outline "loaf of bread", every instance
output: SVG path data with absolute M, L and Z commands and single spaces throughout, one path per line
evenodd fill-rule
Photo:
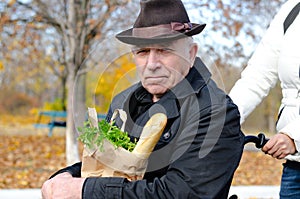
M 161 113 L 155 113 L 149 120 L 146 124 L 143 129 L 139 140 L 132 153 L 143 155 L 144 157 L 150 155 L 161 136 L 162 132 L 163 132 L 167 122 L 167 118 L 165 114 Z

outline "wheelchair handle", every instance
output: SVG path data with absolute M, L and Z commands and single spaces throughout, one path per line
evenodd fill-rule
M 259 133 L 258 136 L 249 135 L 245 136 L 244 143 L 244 145 L 248 143 L 255 143 L 256 148 L 260 148 L 259 149 L 263 147 L 269 140 L 268 137 L 267 139 L 263 133 Z

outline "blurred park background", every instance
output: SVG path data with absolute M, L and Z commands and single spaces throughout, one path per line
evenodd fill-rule
M 78 161 L 80 157 L 82 146 L 77 140 L 77 126 L 83 125 L 86 109 L 91 106 L 97 108 L 98 113 L 105 114 L 112 97 L 117 93 L 137 81 L 134 70 L 134 66 L 129 50 L 114 39 L 114 35 L 124 29 L 131 27 L 138 13 L 139 7 L 139 0 L 51 0 L 1 0 L 0 5 L 0 121 L 0 189 L 7 188 L 38 188 L 54 172 L 60 168 Z M 240 75 L 248 60 L 275 14 L 285 0 L 230 0 L 183 0 L 189 13 L 192 22 L 207 24 L 204 32 L 194 38 L 199 44 L 201 53 L 199 54 L 210 69 L 215 79 L 222 89 L 228 92 Z M 234 181 L 234 185 L 255 185 L 266 184 L 279 185 L 281 161 L 274 160 L 259 152 L 247 151 L 244 155 Z M 270 94 L 249 117 L 243 126 L 244 134 L 256 134 L 262 130 L 270 137 L 275 131 L 275 125 L 281 92 L 278 84 Z M 63 118 L 67 124 L 66 128 L 54 128 L 52 136 L 48 136 L 49 128 L 35 128 L 34 124 L 38 122 L 47 124 L 51 118 L 39 116 L 40 111 L 66 111 L 67 117 Z

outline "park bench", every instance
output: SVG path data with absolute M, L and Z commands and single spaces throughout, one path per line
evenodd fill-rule
M 67 115 L 66 111 L 40 111 L 38 117 L 37 123 L 34 124 L 34 127 L 37 128 L 48 128 L 49 130 L 48 135 L 49 137 L 52 136 L 53 130 L 56 127 L 65 128 L 66 126 L 66 119 Z M 46 123 L 43 123 L 42 120 L 43 117 L 48 117 L 50 118 L 50 122 Z M 102 114 L 98 114 L 98 118 L 101 119 L 105 119 L 106 115 Z

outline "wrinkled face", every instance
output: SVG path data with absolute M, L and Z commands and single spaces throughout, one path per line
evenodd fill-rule
M 184 38 L 171 42 L 173 43 L 155 44 L 147 46 L 137 46 L 133 47 L 133 52 L 135 63 L 136 63 L 137 71 L 143 86 L 149 93 L 153 94 L 153 100 L 156 101 L 169 89 L 173 87 L 181 81 L 188 73 L 190 69 L 193 64 L 197 51 L 197 45 L 193 43 L 191 38 Z

